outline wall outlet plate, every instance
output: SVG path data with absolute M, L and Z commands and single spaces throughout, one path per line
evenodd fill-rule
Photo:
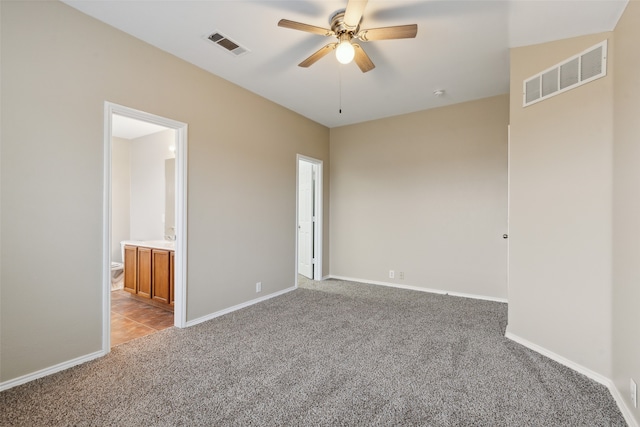
M 395 279 L 395 274 L 394 270 L 389 270 L 389 278 L 393 279 L 394 277 Z
M 633 379 L 630 379 L 630 385 L 631 401 L 634 408 L 637 408 L 637 385 Z
M 262 286 L 261 282 L 257 282 L 256 285 L 256 293 L 262 292 L 261 291 Z

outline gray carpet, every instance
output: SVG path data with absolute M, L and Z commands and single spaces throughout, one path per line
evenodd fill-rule
M 507 315 L 505 304 L 339 281 L 306 282 L 296 291 L 184 330 L 171 328 L 115 348 L 108 356 L 3 392 L 0 424 L 27 426 L 321 426 L 325 425 L 518 426 L 625 426 L 624 420 L 607 389 L 585 377 L 503 337 Z

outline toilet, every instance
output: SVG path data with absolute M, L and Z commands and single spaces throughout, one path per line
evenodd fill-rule
M 122 289 L 124 288 L 124 267 L 123 263 L 115 262 L 111 262 L 111 291 Z
M 119 290 L 124 288 L 124 264 L 119 262 L 111 261 L 111 291 Z M 121 259 L 125 260 L 124 259 L 124 253 L 125 241 L 120 241 L 121 251 Z

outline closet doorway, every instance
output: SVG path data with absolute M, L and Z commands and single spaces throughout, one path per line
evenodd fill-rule
M 296 285 L 298 274 L 312 280 L 322 280 L 322 202 L 323 196 L 322 181 L 323 163 L 319 160 L 304 156 L 298 154 L 297 158 L 296 237 Z

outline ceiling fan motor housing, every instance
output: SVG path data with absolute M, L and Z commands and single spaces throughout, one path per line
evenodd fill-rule
M 339 10 L 331 16 L 330 21 L 331 29 L 339 39 L 342 34 L 349 34 L 350 38 L 352 38 L 358 33 L 360 24 L 359 22 L 357 26 L 353 27 L 348 26 L 344 21 L 345 9 Z

